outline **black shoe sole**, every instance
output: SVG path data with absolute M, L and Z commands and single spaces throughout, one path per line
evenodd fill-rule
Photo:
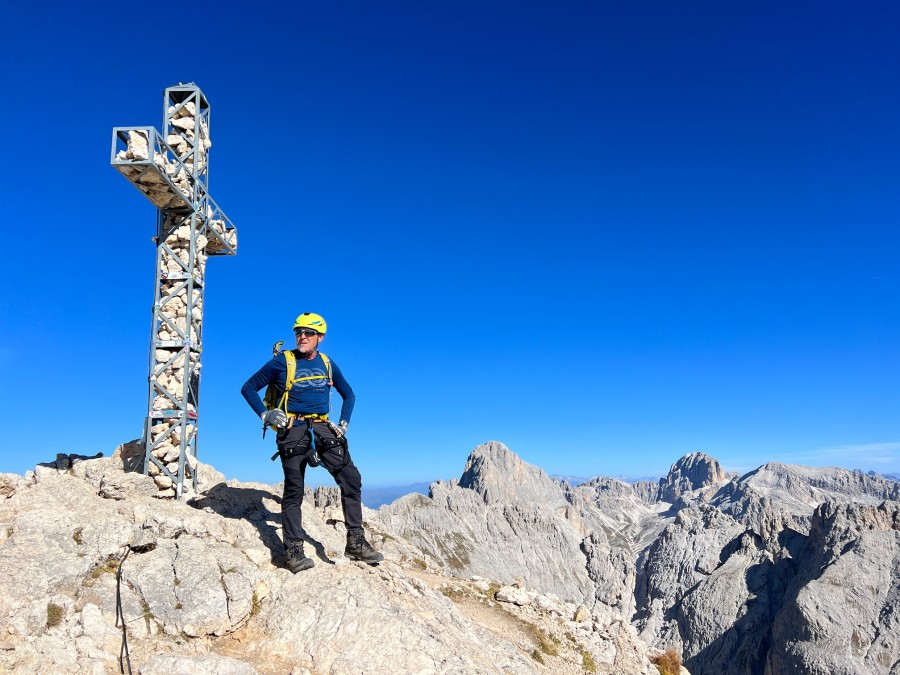
M 351 560 L 363 562 L 372 565 L 378 564 L 384 560 L 383 555 L 379 554 L 377 558 L 373 558 L 367 559 L 363 557 L 345 553 L 345 556 Z

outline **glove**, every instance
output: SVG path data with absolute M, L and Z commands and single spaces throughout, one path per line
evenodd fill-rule
M 273 426 L 277 428 L 283 428 L 287 426 L 288 422 L 287 416 L 281 409 L 272 409 L 261 415 L 261 418 L 265 425 Z
M 349 422 L 345 420 L 341 420 L 338 425 L 339 431 L 339 436 L 345 436 L 349 425 Z

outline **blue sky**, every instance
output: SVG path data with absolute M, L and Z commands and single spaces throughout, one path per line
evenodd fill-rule
M 700 449 L 740 472 L 772 460 L 900 473 L 898 270 L 900 203 L 900 5 L 868 0 L 860 2 L 284 3 L 230 10 L 204 2 L 157 12 L 134 6 L 18 4 L 7 9 L 1 57 L 5 274 L 0 282 L 1 471 L 23 472 L 60 452 L 105 453 L 140 434 L 146 403 L 147 354 L 154 271 L 154 208 L 108 165 L 112 127 L 161 124 L 163 89 L 179 82 L 196 82 L 211 102 L 211 194 L 239 229 L 238 256 L 210 260 L 207 277 L 199 455 L 230 477 L 276 483 L 281 477 L 259 423 L 238 392 L 303 310 L 322 313 L 331 327 L 323 349 L 343 370 L 359 397 L 350 432 L 353 453 L 368 486 L 396 485 L 459 476 L 471 448 L 493 438 L 551 474 L 661 476 L 680 455 Z M 310 482 L 331 483 L 319 469 Z

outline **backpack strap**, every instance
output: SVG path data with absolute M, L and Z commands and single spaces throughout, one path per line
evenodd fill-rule
M 293 385 L 297 382 L 308 380 L 321 378 L 321 375 L 310 376 L 297 378 L 296 373 L 297 368 L 296 357 L 292 350 L 285 350 L 281 352 L 284 355 L 286 363 L 286 376 L 283 394 L 279 402 L 277 407 L 287 413 L 287 409 L 289 393 Z M 333 386 L 331 362 L 325 354 L 319 352 L 326 367 L 327 375 L 327 384 L 329 387 Z
M 278 408 L 283 409 L 287 414 L 287 407 L 289 392 L 293 385 L 295 380 L 296 370 L 296 358 L 292 350 L 285 350 L 282 352 L 285 357 L 287 370 L 283 395 L 279 403 Z
M 319 351 L 319 353 L 326 367 L 327 374 L 328 378 L 328 385 L 329 387 L 333 386 L 332 366 L 329 358 L 323 353 Z

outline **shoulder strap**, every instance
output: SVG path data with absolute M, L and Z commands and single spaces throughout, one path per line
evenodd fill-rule
M 296 358 L 292 350 L 285 350 L 283 353 L 285 357 L 287 370 L 286 375 L 285 387 L 284 389 L 286 394 L 291 389 L 296 373 Z
M 283 409 L 286 413 L 290 389 L 292 388 L 296 372 L 296 358 L 292 350 L 285 350 L 282 352 L 285 357 L 287 373 L 282 397 L 277 408 Z
M 329 386 L 332 386 L 332 368 L 330 360 L 324 353 L 320 352 L 319 353 L 326 367 L 327 374 L 328 378 L 328 382 Z

